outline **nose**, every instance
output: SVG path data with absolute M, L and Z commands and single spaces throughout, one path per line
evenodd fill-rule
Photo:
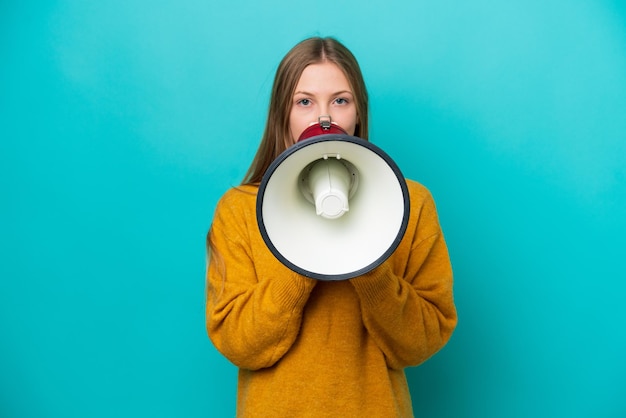
M 319 118 L 324 117 L 332 118 L 331 117 L 331 110 L 330 105 L 326 103 L 322 103 L 319 107 Z

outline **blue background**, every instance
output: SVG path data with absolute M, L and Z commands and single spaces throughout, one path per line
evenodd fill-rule
M 298 41 L 311 35 L 336 36 L 358 56 L 371 94 L 371 139 L 394 158 L 406 176 L 426 184 L 435 196 L 454 265 L 459 327 L 448 345 L 425 365 L 407 371 L 418 417 L 626 417 L 626 309 L 623 302 L 626 291 L 626 5 L 619 0 L 397 1 L 339 1 L 331 3 L 211 1 L 2 1 L 0 5 L 0 227 L 0 417 L 233 417 L 237 372 L 210 344 L 204 328 L 204 240 L 218 197 L 242 179 L 261 137 L 273 75 L 280 58 Z

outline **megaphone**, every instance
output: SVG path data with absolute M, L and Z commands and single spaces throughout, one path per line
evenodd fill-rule
M 338 126 L 326 121 L 321 121 L 304 131 L 299 141 L 277 157 L 265 173 L 259 187 L 256 204 L 257 221 L 262 238 L 273 255 L 283 264 L 292 270 L 307 277 L 328 281 L 346 280 L 369 272 L 384 262 L 395 251 L 406 231 L 409 215 L 409 196 L 405 179 L 397 165 L 382 149 L 358 137 L 349 135 Z

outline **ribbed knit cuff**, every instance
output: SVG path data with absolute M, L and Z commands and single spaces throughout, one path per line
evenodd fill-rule
M 273 279 L 272 287 L 275 302 L 287 308 L 291 308 L 304 305 L 308 299 L 309 295 L 316 283 L 316 280 L 299 275 L 292 271 L 291 274 L 280 275 Z
M 363 301 L 369 304 L 377 304 L 392 292 L 395 292 L 398 285 L 398 279 L 394 276 L 390 265 L 385 263 L 370 272 L 349 280 Z

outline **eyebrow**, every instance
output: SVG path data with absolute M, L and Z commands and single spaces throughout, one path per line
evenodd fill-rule
M 333 96 L 335 96 L 348 93 L 348 94 L 353 95 L 355 94 L 351 91 L 347 90 L 344 90 L 330 94 Z M 304 91 L 296 91 L 295 93 L 294 91 L 294 96 L 298 94 L 300 94 L 309 96 L 313 96 L 316 94 Z

